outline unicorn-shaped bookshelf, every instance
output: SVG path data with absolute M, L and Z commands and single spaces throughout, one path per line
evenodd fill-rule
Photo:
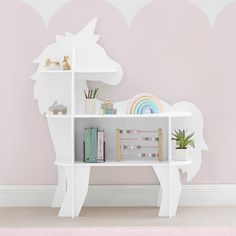
M 175 216 L 181 192 L 181 183 L 179 169 L 187 173 L 187 181 L 191 180 L 198 173 L 201 163 L 201 151 L 207 149 L 203 136 L 203 119 L 201 113 L 197 107 L 188 102 L 180 102 L 170 105 L 164 101 L 160 101 L 162 107 L 164 112 L 150 117 L 147 115 L 143 116 L 130 116 L 126 113 L 126 109 L 131 100 L 121 101 L 113 104 L 118 109 L 116 117 L 99 115 L 89 116 L 84 115 L 84 90 L 88 91 L 87 81 L 101 81 L 107 84 L 116 85 L 122 81 L 123 73 L 121 66 L 107 55 L 105 51 L 98 43 L 99 36 L 94 34 L 97 20 L 96 18 L 89 23 L 77 34 L 66 33 L 65 36 L 57 36 L 55 43 L 49 45 L 34 62 L 38 64 L 37 72 L 31 77 L 35 80 L 34 97 L 38 102 L 39 109 L 41 114 L 46 116 L 56 155 L 56 163 L 58 170 L 58 181 L 52 205 L 52 207 L 60 207 L 59 216 L 69 216 L 73 217 L 78 216 L 83 205 L 88 189 L 89 177 L 91 166 L 105 166 L 109 167 L 124 166 L 152 166 L 160 182 L 161 187 L 159 216 Z M 164 162 L 141 162 L 137 161 L 129 162 L 115 162 L 115 157 L 113 158 L 115 151 L 115 133 L 116 128 L 120 128 L 125 129 L 124 124 L 131 129 L 135 129 L 140 125 L 146 130 L 151 127 L 159 126 L 165 130 L 164 135 L 165 148 L 163 150 Z M 83 133 L 83 128 L 90 125 L 101 126 L 105 129 L 107 138 L 109 141 L 109 150 L 106 154 L 108 162 L 96 164 L 84 163 L 81 160 L 82 153 Z M 196 147 L 195 149 L 190 150 L 190 160 L 186 162 L 175 162 L 172 158 L 171 132 L 176 129 L 183 129 L 194 130 Z M 44 66 L 48 58 L 62 61 L 65 55 L 68 56 L 71 69 L 66 71 L 61 70 L 47 71 Z M 68 107 L 66 115 L 48 115 L 48 108 L 56 101 Z M 112 122 L 107 122 L 107 119 L 113 119 Z M 98 99 L 97 103 L 102 103 Z

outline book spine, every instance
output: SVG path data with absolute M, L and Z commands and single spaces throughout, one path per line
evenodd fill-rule
M 98 162 L 103 162 L 105 161 L 104 154 L 105 154 L 104 151 L 105 151 L 104 148 L 104 131 L 98 131 L 98 137 L 97 152 L 97 158 Z
M 97 161 L 97 141 L 98 129 L 96 128 L 92 128 L 91 131 L 92 132 L 91 139 L 91 144 L 92 158 L 91 162 L 96 163 Z
M 89 154 L 90 152 L 89 157 L 89 161 L 90 163 L 93 162 L 93 158 L 92 147 L 92 128 L 89 128 Z
M 84 161 L 86 162 L 90 162 L 91 157 L 90 148 L 90 130 L 89 128 L 85 128 L 85 133 L 84 137 L 85 143 L 85 147 L 84 156 L 85 154 Z

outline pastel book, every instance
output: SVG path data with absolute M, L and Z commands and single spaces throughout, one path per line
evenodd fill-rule
M 84 143 L 84 162 L 88 162 L 87 163 L 91 162 L 91 148 L 90 150 L 91 144 L 91 129 L 89 128 L 85 128 Z
M 89 162 L 96 163 L 97 161 L 97 140 L 98 128 L 91 128 L 91 148 L 90 146 L 91 154 L 91 161 Z
M 105 162 L 105 146 L 104 135 L 104 131 L 98 131 L 97 150 L 97 162 Z
M 104 136 L 104 131 L 99 131 L 98 128 L 85 128 L 84 137 L 84 162 L 87 163 L 93 163 L 104 162 L 105 160 L 105 155 Z

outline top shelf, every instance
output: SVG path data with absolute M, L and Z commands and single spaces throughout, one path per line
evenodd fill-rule
M 71 70 L 44 70 L 42 71 L 41 72 L 41 73 L 48 74 L 70 74 L 71 72 Z
M 45 70 L 41 71 L 41 73 L 48 74 L 69 74 L 73 73 L 78 74 L 94 74 L 109 73 L 115 73 L 118 71 L 116 70 L 111 70 L 95 71 L 81 71 L 65 70 Z

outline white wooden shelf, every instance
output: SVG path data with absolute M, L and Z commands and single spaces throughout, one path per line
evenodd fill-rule
M 134 167 L 141 166 L 139 167 L 146 166 L 150 166 L 150 167 L 158 165 L 166 165 L 179 166 L 183 166 L 191 164 L 192 162 L 191 160 L 185 161 L 172 161 L 170 162 L 166 161 L 148 160 L 123 160 L 119 161 L 108 161 L 101 163 L 93 163 L 75 162 L 73 165 L 72 163 L 56 161 L 55 163 L 57 166 L 61 166 L 74 167 L 79 166 L 98 167 L 116 167 L 125 166 Z
M 82 118 L 80 119 L 87 118 L 96 119 L 119 118 L 167 118 L 171 117 L 175 118 L 180 117 L 187 117 L 191 116 L 191 113 L 189 112 L 162 112 L 164 113 L 150 114 L 123 114 L 107 115 L 91 114 L 93 115 L 86 114 L 64 115 L 60 115 L 46 114 L 45 116 L 49 118 L 73 118 Z
M 37 63 L 40 61 L 37 74 L 34 78 L 38 84 L 35 91 L 37 98 L 41 97 L 44 107 L 50 106 L 53 102 L 58 100 L 60 104 L 67 106 L 69 112 L 65 115 L 60 114 L 55 115 L 47 110 L 44 115 L 47 119 L 55 150 L 57 160 L 55 163 L 58 169 L 58 182 L 53 202 L 53 207 L 60 207 L 60 211 L 59 216 L 68 217 L 66 216 L 75 217 L 79 215 L 88 191 L 90 173 L 90 169 L 94 167 L 121 167 L 119 166 L 140 167 L 147 166 L 152 167 L 160 183 L 162 190 L 159 215 L 166 217 L 173 217 L 176 213 L 177 207 L 181 192 L 181 183 L 179 171 L 183 166 L 191 165 L 194 167 L 183 168 L 182 170 L 190 174 L 195 171 L 197 162 L 193 161 L 198 158 L 199 152 L 191 153 L 193 162 L 189 161 L 175 161 L 173 158 L 172 133 L 175 129 L 196 128 L 196 133 L 201 134 L 202 128 L 201 113 L 190 104 L 186 102 L 177 103 L 171 106 L 167 103 L 160 101 L 165 112 L 154 114 L 125 114 L 127 108 L 133 100 L 118 101 L 114 106 L 120 113 L 113 115 L 108 115 L 94 114 L 92 115 L 84 114 L 84 90 L 88 92 L 87 81 L 100 81 L 110 85 L 117 85 L 122 79 L 123 75 L 123 71 L 119 63 L 109 57 L 105 51 L 96 41 L 93 33 L 98 19 L 94 19 L 80 31 L 72 46 L 71 34 L 65 34 L 65 40 L 62 45 L 60 40 L 53 45 L 49 45 L 42 55 L 37 59 Z M 135 130 L 139 129 L 145 132 L 155 132 L 159 129 L 163 129 L 163 149 L 161 161 L 154 159 L 139 159 L 136 154 L 134 159 L 128 159 L 126 153 L 122 153 L 121 161 L 116 161 L 115 155 L 120 146 L 116 138 L 116 133 L 118 129 L 126 130 L 131 129 Z M 98 127 L 105 132 L 106 154 L 106 162 L 102 163 L 83 163 L 84 145 L 84 127 Z M 66 52 L 70 57 L 70 62 L 71 70 L 48 70 L 44 67 L 45 63 L 45 58 L 57 57 L 62 58 L 61 52 Z M 195 137 L 198 139 L 196 143 L 202 143 L 199 137 Z M 192 116 L 192 111 L 194 119 L 186 117 Z M 40 79 L 44 80 L 41 85 Z M 48 86 L 46 92 L 43 90 Z M 202 150 L 199 146 L 198 150 Z
M 58 119 L 63 119 L 72 118 L 72 116 L 68 114 L 67 115 L 63 115 L 59 114 L 61 115 L 46 114 L 45 113 L 45 117 L 49 118 Z
M 75 69 L 74 73 L 79 74 L 92 74 L 95 73 L 93 74 L 106 73 L 114 73 L 118 72 L 118 71 L 114 69 L 115 70 L 111 70 L 105 69 L 104 70 L 100 70 L 99 72 L 99 70 L 93 71 L 76 71 Z
M 171 142 L 172 118 L 182 118 L 192 116 L 191 112 L 185 111 L 174 111 L 151 114 L 125 114 L 125 109 L 122 110 L 122 113 L 111 115 L 91 114 L 77 114 L 75 107 L 77 106 L 75 99 L 78 94 L 77 88 L 75 85 L 77 80 L 81 83 L 92 78 L 95 81 L 102 81 L 103 77 L 108 77 L 118 71 L 112 70 L 94 71 L 78 71 L 74 70 L 68 71 L 42 71 L 46 75 L 44 79 L 63 78 L 68 79 L 71 83 L 71 95 L 70 113 L 65 115 L 61 114 L 55 115 L 51 113 L 44 114 L 52 124 L 61 125 L 71 130 L 67 134 L 67 138 L 62 145 L 67 143 L 68 147 L 67 150 L 71 149 L 70 154 L 64 154 L 64 159 L 55 161 L 59 172 L 60 177 L 66 173 L 67 188 L 64 184 L 58 185 L 54 200 L 54 206 L 61 206 L 59 216 L 78 216 L 82 206 L 88 190 L 90 169 L 94 167 L 152 167 L 160 181 L 163 191 L 162 199 L 169 199 L 162 202 L 159 214 L 161 216 L 172 216 L 176 214 L 177 207 L 181 189 L 178 169 L 191 164 L 191 160 L 185 161 L 174 161 L 172 155 Z M 166 146 L 163 161 L 142 159 L 123 159 L 117 162 L 114 157 L 115 149 L 114 140 L 112 137 L 116 134 L 112 132 L 118 127 L 137 127 L 141 124 L 147 129 L 157 127 L 157 123 L 166 130 L 165 138 Z M 107 153 L 106 162 L 102 163 L 83 163 L 82 151 L 83 134 L 81 131 L 86 126 L 91 124 L 102 127 L 106 132 Z M 171 191 L 174 191 L 175 196 L 172 200 L 168 197 Z M 61 199 L 63 190 L 64 191 L 63 203 Z M 62 120 L 56 123 L 57 118 Z
M 51 74 L 69 74 L 73 73 L 78 74 L 96 74 L 111 73 L 115 73 L 118 71 L 116 70 L 110 70 L 94 71 L 81 71 L 65 70 L 42 70 L 41 73 L 48 74 L 46 73 Z
M 97 114 L 93 115 L 83 114 L 78 114 L 73 117 L 78 118 L 160 118 L 177 117 L 187 117 L 191 116 L 191 113 L 189 112 L 161 112 L 163 113 L 147 114 L 124 114 L 106 115 L 101 115 Z
M 73 72 L 70 70 L 44 70 L 42 71 L 41 72 L 41 73 L 48 74 L 70 74 Z

